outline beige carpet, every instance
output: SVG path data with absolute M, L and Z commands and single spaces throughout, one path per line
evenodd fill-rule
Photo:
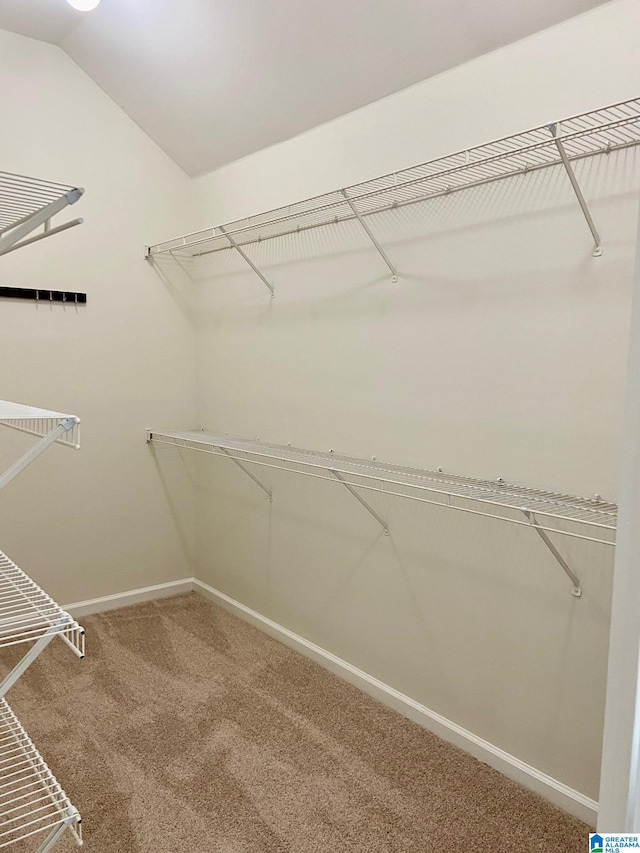
M 80 663 L 61 642 L 55 641 L 7 697 L 83 817 L 86 853 L 256 853 L 264 851 L 299 853 L 418 851 L 422 853 L 585 853 L 588 828 L 480 763 L 380 705 L 316 665 L 192 593 L 84 619 L 89 655 Z M 61 841 L 55 853 L 76 849 L 69 839 Z M 33 842 L 10 849 L 20 853 L 37 848 Z

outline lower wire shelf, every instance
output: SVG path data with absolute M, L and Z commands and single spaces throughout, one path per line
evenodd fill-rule
M 48 853 L 67 830 L 72 833 L 78 845 L 82 844 L 81 818 L 4 698 L 0 700 L 0 850 L 32 836 L 47 832 L 36 853 Z
M 0 550 L 0 647 L 28 644 L 30 648 L 10 673 L 0 680 L 0 697 L 4 696 L 10 687 L 15 683 L 55 636 L 59 636 L 79 658 L 83 658 L 85 651 L 84 629 L 11 560 Z

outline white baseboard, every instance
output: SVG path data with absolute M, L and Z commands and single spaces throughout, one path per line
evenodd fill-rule
M 377 700 L 478 759 L 573 815 L 595 827 L 597 817 L 598 803 L 492 744 L 329 652 L 197 579 L 193 579 L 192 588 L 196 592 L 257 627 L 276 639 L 313 660 Z
M 177 580 L 70 604 L 63 607 L 76 618 L 153 600 L 194 591 L 250 623 L 274 638 L 315 661 L 328 670 L 352 684 L 367 694 L 495 769 L 573 815 L 592 825 L 596 824 L 598 803 L 531 766 L 398 691 L 319 646 L 311 642 L 194 577 Z
M 64 606 L 64 610 L 70 613 L 76 619 L 85 616 L 129 606 L 151 600 L 182 594 L 193 590 L 193 578 L 187 578 L 163 583 L 87 600 L 72 603 Z

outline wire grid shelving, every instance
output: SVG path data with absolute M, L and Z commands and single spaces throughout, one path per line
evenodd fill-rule
M 146 257 L 164 254 L 195 257 L 220 251 L 245 247 L 253 243 L 353 219 L 363 219 L 374 214 L 552 166 L 565 165 L 586 158 L 634 146 L 640 143 L 640 99 L 632 99 L 497 140 L 430 161 L 417 166 L 260 214 L 199 231 L 146 247 Z M 584 201 L 574 183 L 574 188 L 584 212 Z M 598 249 L 598 234 L 592 228 Z
M 147 434 L 148 441 L 212 453 L 234 460 L 243 466 L 247 464 L 287 471 L 343 484 L 352 489 L 383 493 L 521 525 L 533 526 L 537 531 L 554 533 L 608 545 L 614 545 L 617 519 L 617 505 L 595 498 L 583 498 L 504 482 L 478 479 L 436 471 L 393 465 L 382 462 L 238 439 L 197 431 L 152 431 Z
M 0 255 L 82 223 L 80 218 L 53 228 L 49 225 L 51 218 L 68 206 L 77 202 L 84 192 L 81 188 L 6 172 L 0 172 Z M 28 239 L 28 234 L 40 226 L 44 226 L 44 232 Z
M 72 648 L 79 657 L 84 657 L 85 649 L 85 630 L 4 553 L 0 550 L 0 648 L 38 640 L 49 635 L 60 635 Z
M 21 840 L 47 832 L 47 835 L 38 849 L 38 853 L 49 851 L 64 832 L 70 830 L 78 844 L 82 843 L 81 817 L 61 787 L 6 701 L 0 697 L 0 848 L 8 847 Z
M 85 652 L 85 630 L 6 555 L 0 550 L 0 649 L 27 644 L 28 649 L 13 669 L 0 680 L 0 849 L 45 832 L 36 853 L 49 853 L 68 828 L 72 832 L 78 844 L 82 843 L 80 817 L 6 702 L 4 696 L 52 640 L 58 635 L 81 659 Z M 26 468 L 53 443 L 58 442 L 75 448 L 79 447 L 79 417 L 0 400 L 0 424 L 36 436 L 39 440 L 0 476 L 0 490 Z
M 46 437 L 62 423 L 66 423 L 67 427 L 55 440 L 55 442 L 78 449 L 80 445 L 80 419 L 75 416 L 53 411 L 0 400 L 0 424 L 37 437 Z

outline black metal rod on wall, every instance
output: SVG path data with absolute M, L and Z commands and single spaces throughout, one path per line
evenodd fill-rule
M 87 303 L 87 293 L 60 291 L 55 290 L 9 287 L 0 287 L 0 298 L 5 299 L 24 299 L 47 303 L 53 302 L 66 303 L 74 305 Z

